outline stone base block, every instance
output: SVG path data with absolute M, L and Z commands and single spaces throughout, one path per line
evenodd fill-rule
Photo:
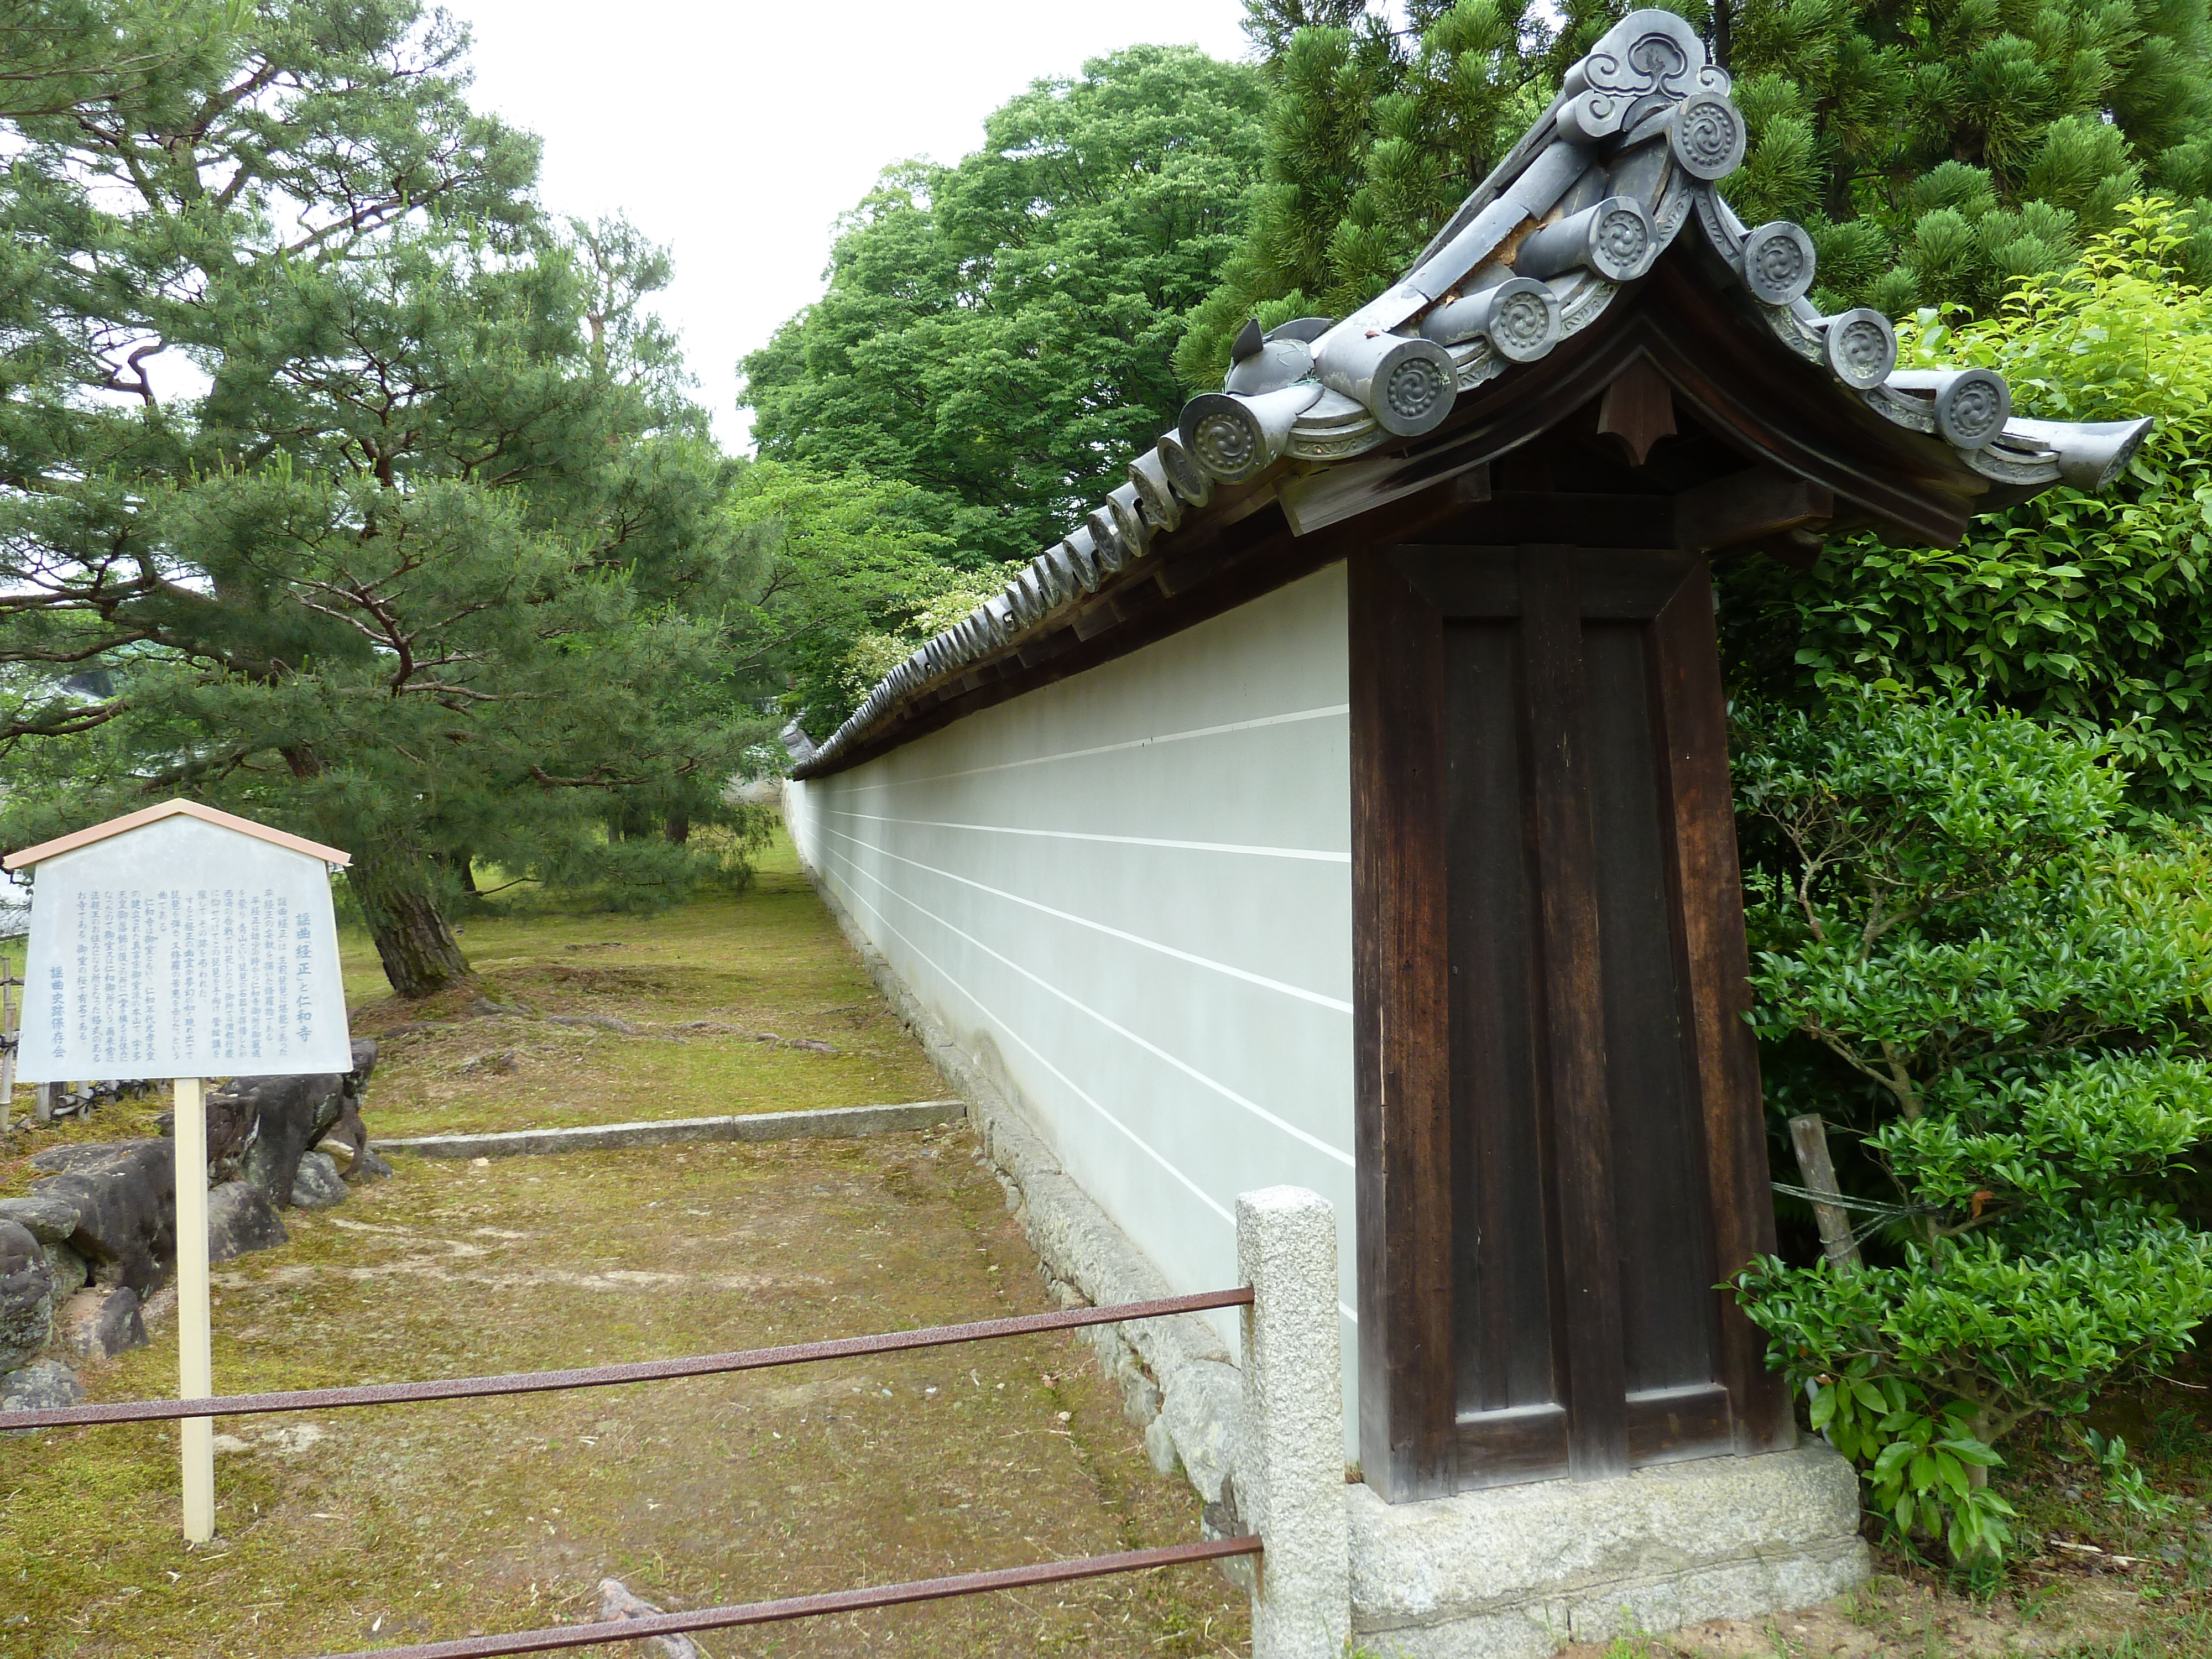
M 1416 1503 L 1386 1504 L 1364 1486 L 1349 1487 L 1354 1650 L 1390 1659 L 1542 1659 L 1566 1644 L 1668 1631 L 1712 1618 L 1747 1618 L 1831 1599 L 1865 1580 L 1869 1554 L 1859 1534 L 1858 1480 L 1847 1462 L 1818 1441 L 1786 1453 L 1707 1459 L 1640 1470 L 1623 1479 L 1583 1484 L 1553 1480 Z

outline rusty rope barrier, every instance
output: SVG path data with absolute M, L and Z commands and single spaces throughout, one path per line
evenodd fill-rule
M 1158 1567 L 1261 1553 L 1262 1541 L 1255 1534 L 1188 1544 L 733 1606 L 357 1652 L 324 1659 L 483 1659 L 603 1644 L 636 1642 L 659 1636 L 772 1623 L 1143 1571 Z
M 283 1413 L 444 1400 L 491 1397 L 719 1374 L 919 1349 L 1252 1304 L 1254 1292 L 1247 1286 L 1127 1304 L 1089 1308 L 757 1350 L 562 1370 L 226 1396 L 125 1401 L 0 1413 L 0 1432 L 47 1427 Z

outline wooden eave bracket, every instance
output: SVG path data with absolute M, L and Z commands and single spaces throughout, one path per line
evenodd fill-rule
M 1825 524 L 1835 517 L 1835 495 L 1826 485 L 1761 465 L 1692 489 L 1674 497 L 1675 541 L 1684 550 L 1723 553 L 1745 548 L 1767 552 L 1797 568 L 1808 568 L 1821 543 L 1808 527 Z

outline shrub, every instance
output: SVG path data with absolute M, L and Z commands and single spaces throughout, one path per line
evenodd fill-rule
M 2212 1309 L 2212 1239 L 2180 1221 L 2158 1187 L 2212 1126 L 2212 1079 L 2197 1042 L 2212 962 L 2205 944 L 2204 843 L 2172 824 L 2118 830 L 2125 781 L 2100 744 L 2010 714 L 1863 688 L 1838 690 L 1816 710 L 1756 710 L 1739 721 L 1738 805 L 1745 820 L 1758 1030 L 1800 1094 L 1820 1092 L 1823 1113 L 1857 1141 L 1850 1205 L 1875 1229 L 1860 1271 L 1759 1260 L 1736 1280 L 1744 1306 L 1771 1338 L 1770 1361 L 1814 1389 L 1812 1421 L 1867 1470 L 1877 1507 L 1900 1536 L 1934 1535 L 1961 1562 L 1993 1561 L 2006 1547 L 2008 1505 L 1985 1485 L 1996 1442 L 2032 1418 L 2079 1415 L 2099 1389 L 2168 1364 Z

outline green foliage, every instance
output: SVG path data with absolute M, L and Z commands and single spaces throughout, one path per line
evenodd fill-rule
M 2085 422 L 2156 416 L 2158 426 L 2124 477 L 2102 495 L 2058 486 L 2016 507 L 1978 518 L 1955 549 L 1892 548 L 1868 532 L 1832 541 L 1814 570 L 1796 574 L 1765 560 L 1741 561 L 1722 572 L 1722 623 L 1731 682 L 1741 690 L 1781 697 L 1859 680 L 1961 690 L 2085 738 L 2101 732 L 2129 771 L 2131 808 L 2195 818 L 2212 783 L 2212 726 L 2203 717 L 2212 690 L 2212 599 L 2206 576 L 2212 553 L 2212 299 L 2180 276 L 2182 220 L 2168 204 L 2148 199 L 2125 204 L 2121 220 L 2066 271 L 2022 281 L 1998 315 L 1981 322 L 1930 310 L 1902 327 L 1904 361 L 1917 366 L 1982 364 L 2006 375 L 2021 414 Z
M 2007 1510 L 1983 1493 L 1990 1448 L 2024 1420 L 2081 1413 L 2096 1390 L 2170 1363 L 2212 1309 L 2212 1240 L 2177 1221 L 2159 1188 L 2212 1128 L 2212 1079 L 2199 1043 L 2212 969 L 2204 927 L 2205 843 L 2170 826 L 2129 836 L 2117 830 L 2124 787 L 2101 746 L 1956 697 L 1931 702 L 1874 689 L 1838 690 L 1816 711 L 1759 708 L 1741 720 L 1737 772 L 1755 958 L 1753 1021 L 1793 1111 L 1816 1108 L 1856 1139 L 1856 1212 L 1878 1218 L 1868 1265 L 1854 1273 L 1763 1259 L 1736 1281 L 1747 1311 L 1771 1337 L 1771 1360 L 1816 1389 L 1814 1420 L 1869 1468 L 1879 1505 L 1899 1530 L 1936 1535 L 1963 1562 L 2002 1553 Z
M 732 611 L 738 647 L 729 665 L 742 680 L 780 696 L 782 708 L 818 739 L 835 729 L 881 677 L 927 637 L 964 616 L 1007 579 L 1004 568 L 966 569 L 951 562 L 951 540 L 939 530 L 937 499 L 915 485 L 854 472 L 835 476 L 772 460 L 750 467 L 731 493 L 727 509 L 743 562 L 741 603 Z
M 466 105 L 462 33 L 408 0 L 281 0 L 259 7 L 137 9 L 120 0 L 82 14 L 122 55 L 58 81 L 76 101 L 10 115 L 0 332 L 0 744 L 16 781 L 1 832 L 19 842 L 175 793 L 208 799 L 354 850 L 353 882 L 400 989 L 429 991 L 466 969 L 437 909 L 471 858 L 580 881 L 627 869 L 641 890 L 681 896 L 690 851 L 638 845 L 635 825 L 738 820 L 721 787 L 763 722 L 747 720 L 725 667 L 722 619 L 738 550 L 720 504 L 730 471 L 681 392 L 681 364 L 643 301 L 667 277 L 666 259 L 620 222 L 556 231 L 533 204 L 536 143 Z
M 1819 301 L 1831 309 L 1864 302 L 1900 316 L 1919 305 L 1960 304 L 1986 313 L 2019 276 L 2060 270 L 2147 185 L 2197 205 L 2212 188 L 2212 33 L 2203 0 L 2120 0 L 2101 7 L 1853 4 L 1847 0 L 1752 0 L 1733 12 L 1728 60 L 1753 137 L 1744 167 L 1723 189 L 1751 222 L 1788 216 L 1805 222 L 1822 256 Z M 2212 225 L 2192 228 L 2186 254 L 2192 270 L 2212 274 Z
M 1342 314 L 1387 288 L 1497 160 L 1543 112 L 1560 73 L 1618 12 L 1587 1 L 1543 9 L 1513 0 L 1473 0 L 1411 5 L 1401 29 L 1383 9 L 1338 0 L 1324 4 L 1250 0 L 1247 28 L 1267 57 L 1265 168 L 1244 239 L 1176 351 L 1176 367 L 1188 386 L 1216 386 L 1228 366 L 1230 342 L 1251 315 L 1267 326 L 1307 313 Z
M 1183 398 L 1169 361 L 1188 309 L 1208 291 L 1242 222 L 1245 191 L 1257 167 L 1260 87 L 1253 70 L 1182 48 L 1139 47 L 1090 63 L 1076 80 L 1039 82 L 988 118 L 984 147 L 951 167 L 912 161 L 892 167 L 843 224 L 823 295 L 744 362 L 760 455 L 837 475 L 854 470 L 929 492 L 936 526 L 972 567 L 1035 554 L 1117 479 L 1128 454 L 1171 424 Z
M 1731 71 L 1751 137 L 1743 167 L 1722 188 L 1749 222 L 1790 217 L 1806 225 L 1820 254 L 1819 301 L 1831 309 L 1866 303 L 1899 317 L 1924 304 L 1992 310 L 2019 276 L 2061 270 L 2147 186 L 2190 206 L 2175 258 L 2194 273 L 2212 274 L 2212 218 L 2198 216 L 2212 186 L 2212 46 L 2205 0 L 2118 0 L 2102 7 L 1870 3 L 1872 0 L 1680 0 L 1669 6 L 1705 33 L 1718 61 Z M 1509 0 L 1419 0 L 1400 9 L 1351 0 L 1247 0 L 1248 25 L 1269 85 L 1263 176 L 1246 234 L 1177 352 L 1176 368 L 1194 388 L 1218 384 L 1235 333 L 1251 315 L 1268 327 L 1301 313 L 1349 312 L 1393 282 L 1481 177 L 1542 113 L 1564 70 L 1629 8 L 1624 0 L 1579 0 L 1539 9 Z
M 1918 1531 L 1943 1542 L 1954 1561 L 2001 1557 L 2012 1539 L 2008 1519 L 2016 1513 L 2005 1499 L 1977 1480 L 1977 1473 L 2002 1466 L 2002 1459 L 1971 1433 L 1973 1407 L 1957 1401 L 1933 1413 L 1925 1409 L 1925 1392 L 1893 1376 L 1871 1381 L 1869 1361 L 1863 1356 L 1840 1374 L 1818 1382 L 1811 1401 L 1809 1419 L 1845 1456 L 1866 1465 L 1875 1510 L 1901 1539 Z

